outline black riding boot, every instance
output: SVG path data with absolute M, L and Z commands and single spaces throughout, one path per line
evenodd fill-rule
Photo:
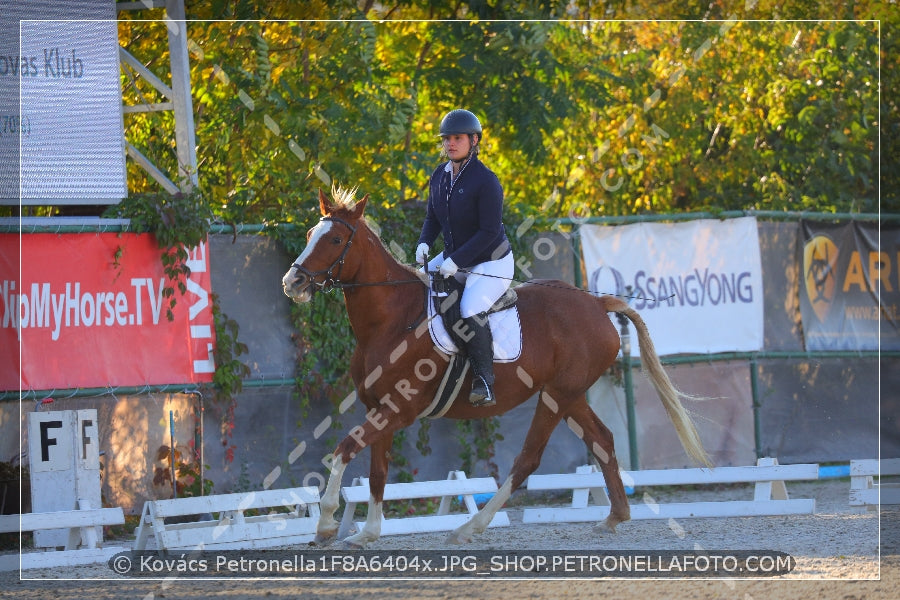
M 496 403 L 493 390 L 494 377 L 493 370 L 493 355 L 492 336 L 487 317 L 484 313 L 471 317 L 463 319 L 471 335 L 466 344 L 469 361 L 473 371 L 473 384 L 469 399 L 470 403 L 474 406 L 490 406 Z

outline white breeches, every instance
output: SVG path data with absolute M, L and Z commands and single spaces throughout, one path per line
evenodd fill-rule
M 465 287 L 460 304 L 462 318 L 468 318 L 488 310 L 504 293 L 510 286 L 515 270 L 515 264 L 512 251 L 498 260 L 481 263 L 466 269 L 466 272 L 459 271 L 456 275 L 457 280 L 465 283 Z M 442 252 L 428 263 L 428 271 L 432 272 L 439 269 L 444 260 L 444 256 Z

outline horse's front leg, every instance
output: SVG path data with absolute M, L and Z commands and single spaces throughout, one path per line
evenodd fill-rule
M 366 422 L 353 428 L 349 434 L 338 446 L 332 459 L 331 472 L 325 491 L 320 501 L 320 515 L 315 543 L 320 545 L 330 543 L 337 535 L 340 523 L 333 517 L 338 508 L 342 477 L 348 463 L 367 447 L 372 447 L 372 459 L 370 473 L 370 509 L 366 525 L 361 532 L 347 539 L 349 544 L 360 547 L 380 537 L 381 507 L 387 472 L 387 456 L 395 430 L 408 426 L 415 418 L 414 413 L 402 414 L 393 403 L 388 401 L 382 405 L 382 409 L 370 409 L 366 416 Z
M 343 455 L 337 450 L 331 460 L 330 473 L 325 491 L 320 500 L 320 516 L 317 525 L 317 532 L 313 542 L 317 545 L 327 545 L 337 536 L 339 524 L 333 517 L 339 506 L 340 492 L 343 473 L 350 459 L 349 457 L 345 460 Z
M 354 548 L 364 548 L 370 543 L 375 541 L 380 537 L 383 512 L 383 496 L 387 478 L 390 451 L 393 440 L 393 435 L 387 435 L 375 441 L 371 448 L 370 474 L 369 478 L 370 496 L 366 521 L 361 531 L 356 534 L 345 539 L 346 544 Z

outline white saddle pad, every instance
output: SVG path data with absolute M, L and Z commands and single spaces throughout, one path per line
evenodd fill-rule
M 492 314 L 488 317 L 493 339 L 494 362 L 512 362 L 520 358 L 522 347 L 522 338 L 521 327 L 517 305 Z M 442 317 L 435 310 L 433 298 L 429 293 L 427 297 L 427 314 L 431 338 L 436 347 L 445 353 L 450 355 L 458 353 L 458 349 L 445 328 Z

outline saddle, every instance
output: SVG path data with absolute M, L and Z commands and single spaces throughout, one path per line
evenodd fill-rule
M 436 348 L 449 356 L 447 367 L 433 402 L 419 417 L 436 418 L 442 416 L 450 407 L 457 396 L 470 366 L 465 351 L 465 345 L 459 333 L 461 318 L 459 303 L 464 285 L 453 278 L 445 279 L 439 275 L 431 274 L 431 288 L 426 297 L 426 310 L 429 332 Z M 487 312 L 493 339 L 494 362 L 512 362 L 520 357 L 522 346 L 521 328 L 517 305 L 518 294 L 510 287 Z
M 444 327 L 456 346 L 458 352 L 462 353 L 465 346 L 459 334 L 458 325 L 462 318 L 460 308 L 460 299 L 464 288 L 463 284 L 452 278 L 447 279 L 432 274 L 431 283 L 432 297 L 435 313 L 441 316 Z M 488 316 L 512 307 L 516 304 L 518 298 L 514 289 L 508 288 L 500 298 L 484 313 Z
M 431 335 L 438 349 L 450 355 L 464 354 L 465 344 L 459 332 L 462 320 L 459 301 L 465 285 L 452 278 L 446 279 L 431 273 L 431 290 L 427 310 Z M 511 362 L 517 359 L 521 353 L 521 328 L 516 304 L 518 299 L 516 291 L 510 287 L 486 312 L 493 337 L 495 362 Z

